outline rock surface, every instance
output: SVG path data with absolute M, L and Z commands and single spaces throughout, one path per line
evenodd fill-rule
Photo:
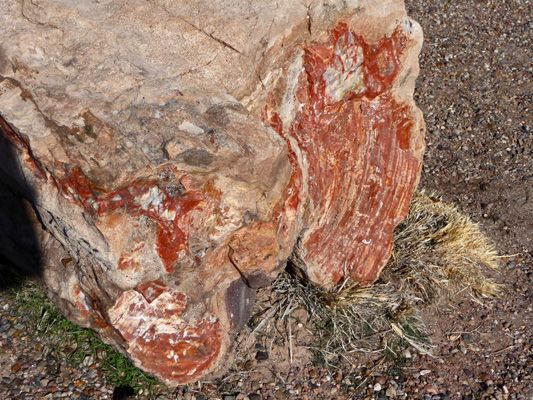
M 330 288 L 348 279 L 366 284 L 373 283 L 390 255 L 394 228 L 407 214 L 410 198 L 418 182 L 424 145 L 423 140 L 424 126 L 422 116 L 412 100 L 415 79 L 418 74 L 417 54 L 420 48 L 421 29 L 406 19 L 398 26 L 398 15 L 376 16 L 369 14 L 363 18 L 364 23 L 358 18 L 339 22 L 313 42 L 301 47 L 290 56 L 283 76 L 288 78 L 279 82 L 271 92 L 264 111 L 264 118 L 283 136 L 287 138 L 298 162 L 293 162 L 303 189 L 302 211 L 304 225 L 292 260 L 306 272 L 311 281 Z M 372 26 L 388 27 L 377 40 Z
M 27 217 L 37 229 L 25 243 L 12 239 L 22 233 L 13 228 L 0 242 L 12 259 L 29 250 L 15 260 L 26 267 L 37 258 L 41 269 L 33 271 L 68 318 L 97 331 L 103 340 L 124 352 L 140 367 L 173 386 L 221 372 L 228 364 L 233 335 L 246 323 L 253 306 L 256 288 L 268 284 L 291 257 L 315 283 L 331 288 L 346 279 L 373 283 L 390 254 L 393 228 L 406 213 L 409 200 L 417 182 L 424 145 L 422 117 L 412 100 L 422 30 L 407 18 L 402 1 L 309 4 L 231 1 L 220 9 L 212 2 L 116 2 L 82 3 L 73 0 L 32 2 L 7 0 L 0 18 L 0 107 L 3 156 L 0 184 L 14 194 L 2 203 L 13 205 L 13 195 L 27 199 Z M 16 228 L 18 219 L 3 210 L 2 225 Z

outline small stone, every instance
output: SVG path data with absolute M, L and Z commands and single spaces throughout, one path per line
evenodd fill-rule
M 23 384 L 23 380 L 19 378 L 15 378 L 12 382 L 11 380 L 11 386 L 17 387 Z
M 333 377 L 335 381 L 340 382 L 342 381 L 343 377 L 343 375 L 339 372 L 337 372 Z
M 429 384 L 424 387 L 425 391 L 429 394 L 434 395 L 438 394 L 438 389 L 433 385 Z
M 380 383 L 376 383 L 373 388 L 374 391 L 377 392 L 381 391 L 382 389 L 382 387 Z
M 286 400 L 287 398 L 284 392 L 285 391 L 279 390 L 275 393 L 275 398 L 279 400 Z
M 94 362 L 94 360 L 92 356 L 88 355 L 84 358 L 83 363 L 84 366 L 89 366 L 93 364 Z
M 412 355 L 410 351 L 408 350 L 410 349 L 407 349 L 403 350 L 402 354 L 405 358 L 410 359 L 412 358 Z
M 466 376 L 471 377 L 473 376 L 473 374 L 472 370 L 468 369 L 469 368 L 464 368 L 463 371 Z
M 481 373 L 480 376 L 480 380 L 484 382 L 489 381 L 487 380 L 491 379 L 491 376 L 489 374 L 485 373 Z
M 382 376 L 376 376 L 375 378 L 375 382 L 380 384 L 381 385 L 385 384 L 387 380 L 386 377 Z
M 269 357 L 268 352 L 264 351 L 258 351 L 256 355 L 256 360 L 259 361 L 263 361 L 268 360 Z
M 17 373 L 22 368 L 22 364 L 21 363 L 17 363 L 15 364 L 11 367 L 11 371 L 14 373 Z
M 467 333 L 463 333 L 465 334 L 462 334 L 462 338 L 465 343 L 473 343 L 473 339 L 471 335 Z
M 96 378 L 98 373 L 97 374 L 97 370 L 93 369 L 89 371 L 86 375 L 89 379 L 94 379 Z
M 250 393 L 248 396 L 249 400 L 261 400 L 261 396 L 259 394 L 255 393 Z
M 312 369 L 310 370 L 309 371 L 309 376 L 312 378 L 317 378 L 318 376 L 318 372 L 316 370 Z
M 252 360 L 248 360 L 248 362 L 247 360 L 243 367 L 244 370 L 250 370 L 253 366 L 253 362 Z
M 429 374 L 433 372 L 432 371 L 427 369 L 423 370 L 421 370 L 420 373 L 421 376 L 424 376 Z
M 396 390 L 393 386 L 389 386 L 386 391 L 386 396 L 389 397 L 395 397 L 397 394 Z

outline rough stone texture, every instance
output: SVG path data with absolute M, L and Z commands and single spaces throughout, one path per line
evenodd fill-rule
M 346 278 L 368 283 L 374 281 L 390 254 L 393 228 L 405 214 L 417 180 L 423 151 L 423 120 L 412 99 L 422 32 L 417 24 L 407 19 L 402 1 L 316 2 L 249 2 L 127 1 L 112 0 L 93 3 L 64 0 L 24 1 L 6 0 L 0 18 L 0 119 L 2 157 L 0 187 L 4 189 L 0 222 L 2 251 L 41 279 L 49 294 L 71 320 L 96 330 L 103 340 L 116 346 L 142 368 L 174 386 L 219 373 L 228 365 L 233 335 L 244 326 L 252 310 L 256 289 L 269 283 L 291 257 L 315 283 L 331 288 Z M 13 214 L 18 198 L 25 198 L 25 212 Z M 19 227 L 22 221 L 32 223 L 36 229 L 29 234 Z

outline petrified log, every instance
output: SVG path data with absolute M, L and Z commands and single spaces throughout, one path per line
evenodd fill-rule
M 393 228 L 406 214 L 409 200 L 418 180 L 423 148 L 423 119 L 412 98 L 422 37 L 420 27 L 406 17 L 403 1 L 313 2 L 309 5 L 287 1 L 247 3 L 230 0 L 220 10 L 216 2 L 163 1 L 141 2 L 106 1 L 92 4 L 72 0 L 31 2 L 6 0 L 0 20 L 0 113 L 1 147 L 0 184 L 2 205 L 12 210 L 20 197 L 26 206 L 14 212 L 3 210 L 0 220 L 2 252 L 39 277 L 48 294 L 71 320 L 95 330 L 101 338 L 129 356 L 137 365 L 173 386 L 223 372 L 232 349 L 232 336 L 244 326 L 252 311 L 256 289 L 269 283 L 291 258 L 314 283 L 330 288 L 347 279 L 371 284 L 390 255 Z M 33 224 L 34 232 L 16 228 L 21 222 Z

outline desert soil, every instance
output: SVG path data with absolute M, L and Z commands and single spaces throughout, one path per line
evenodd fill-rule
M 477 304 L 466 295 L 457 294 L 449 304 L 430 307 L 422 311 L 436 359 L 412 350 L 402 352 L 401 366 L 396 358 L 384 358 L 380 353 L 356 355 L 352 363 L 337 370 L 328 370 L 317 363 L 306 348 L 310 339 L 303 326 L 295 325 L 290 346 L 260 337 L 253 338 L 248 359 L 241 359 L 238 367 L 223 381 L 203 382 L 160 395 L 159 399 L 357 399 L 533 399 L 533 62 L 533 9 L 528 0 L 408 0 L 407 5 L 409 15 L 424 27 L 425 41 L 420 59 L 421 71 L 417 82 L 416 99 L 425 116 L 427 127 L 427 148 L 420 186 L 440 194 L 444 201 L 453 203 L 480 224 L 501 255 L 501 273 L 492 274 L 495 280 L 506 285 L 503 298 Z M 113 398 L 113 389 L 99 372 L 97 360 L 75 368 L 46 355 L 48 350 L 27 333 L 33 328 L 13 310 L 12 297 L 0 293 L 0 399 L 32 399 L 37 398 L 100 399 Z

